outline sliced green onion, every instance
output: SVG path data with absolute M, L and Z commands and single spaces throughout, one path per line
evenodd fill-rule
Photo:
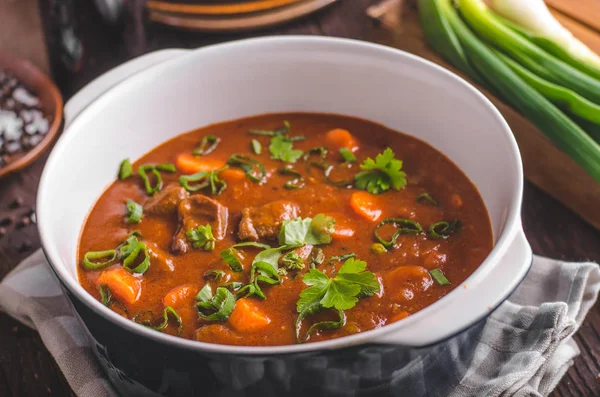
M 419 203 L 426 203 L 435 206 L 439 206 L 439 203 L 435 200 L 427 193 L 423 193 L 417 197 L 416 201 Z
M 262 147 L 261 143 L 257 140 L 256 139 L 252 139 L 251 143 L 252 149 L 255 154 L 260 155 L 262 152 Z
M 459 231 L 462 227 L 462 222 L 457 219 L 449 223 L 444 221 L 438 222 L 430 226 L 428 233 L 429 237 L 433 239 L 446 239 L 452 234 Z
M 393 247 L 398 237 L 403 234 L 419 234 L 423 232 L 423 230 L 419 223 L 411 220 L 398 218 L 389 218 L 381 221 L 375 228 L 373 233 L 376 240 L 380 243 L 386 248 L 390 248 Z M 378 231 L 381 227 L 388 224 L 396 226 L 397 230 L 389 241 L 387 241 L 379 236 Z
M 84 265 L 87 269 L 92 270 L 98 270 L 112 263 L 117 260 L 117 252 L 114 248 L 110 250 L 100 251 L 90 251 L 85 254 L 83 260 Z
M 226 273 L 224 272 L 225 271 L 213 269 L 215 270 L 210 270 L 204 273 L 203 277 L 206 279 L 213 278 L 218 284 L 220 281 Z
M 442 271 L 436 268 L 429 271 L 430 274 L 435 281 L 441 286 L 449 285 L 451 284 L 449 281 L 442 272 Z
M 268 136 L 272 136 L 285 135 L 289 133 L 291 126 L 290 124 L 287 120 L 283 122 L 284 126 L 278 129 L 274 130 L 250 130 L 249 133 L 255 135 Z
M 143 213 L 143 207 L 132 200 L 127 200 L 126 204 L 127 212 L 127 222 L 130 223 L 139 223 L 141 220 Z
M 356 156 L 354 155 L 352 151 L 347 148 L 341 148 L 339 151 L 345 162 L 349 163 L 356 162 L 357 160 Z
M 211 226 L 209 224 L 205 225 L 200 225 L 196 228 L 193 228 L 186 231 L 186 235 L 188 239 L 192 244 L 193 248 L 201 248 L 207 251 L 212 251 L 215 247 L 216 239 L 213 234 Z
M 218 177 L 221 172 L 228 168 L 228 165 L 218 170 L 203 171 L 190 175 L 184 175 L 180 176 L 179 181 L 180 185 L 188 192 L 196 192 L 210 187 L 212 195 L 219 195 L 226 189 L 227 183 Z
M 349 254 L 345 254 L 338 256 L 334 256 L 330 257 L 330 260 L 333 261 L 345 261 L 348 259 L 356 257 L 356 254 L 354 253 L 347 253 Z
M 197 301 L 198 314 L 202 319 L 210 321 L 224 321 L 228 319 L 234 309 L 236 301 L 234 295 L 227 289 L 223 287 L 218 287 L 213 297 L 211 286 L 207 284 L 200 291 L 196 297 Z
M 110 288 L 106 285 L 100 285 L 99 287 L 99 291 L 101 298 L 101 303 L 107 307 L 111 305 L 113 297 Z
M 259 248 L 264 250 L 273 248 L 271 246 L 266 244 L 255 242 L 250 241 L 248 242 L 243 242 L 232 245 L 232 247 L 236 248 L 241 247 L 252 247 Z
M 162 189 L 163 184 L 162 177 L 160 171 L 163 171 L 172 173 L 176 172 L 176 167 L 172 164 L 168 164 L 150 165 L 146 164 L 138 167 L 138 173 L 144 182 L 144 184 L 147 194 L 152 195 L 156 192 Z M 147 173 L 152 173 L 155 177 L 156 181 L 154 186 L 153 186 Z
M 204 156 L 214 151 L 219 144 L 221 139 L 213 135 L 208 135 L 203 137 L 200 144 L 192 153 L 195 156 Z
M 259 161 L 247 156 L 240 154 L 234 154 L 228 159 L 227 163 L 232 166 L 240 168 L 245 171 L 247 177 L 255 182 L 261 182 L 265 178 L 266 174 L 264 164 Z
M 322 170 L 326 181 L 330 184 L 339 187 L 350 187 L 354 184 L 352 180 L 340 180 L 336 181 L 332 179 L 330 175 L 335 166 L 331 165 L 323 161 L 324 162 L 312 162 L 308 163 L 307 168 L 309 172 L 312 167 L 316 167 Z
M 121 162 L 119 171 L 118 176 L 119 180 L 123 180 L 129 177 L 133 174 L 132 164 L 128 158 L 126 158 Z
M 230 247 L 221 251 L 220 254 L 221 258 L 227 263 L 234 272 L 242 272 L 243 268 L 242 264 L 238 257 L 238 251 L 234 248 Z
M 157 170 L 171 173 L 175 173 L 177 170 L 174 164 L 170 163 L 165 163 L 163 164 L 159 164 L 155 166 Z
M 162 315 L 163 319 L 162 323 L 156 326 L 153 326 L 151 321 L 146 320 L 139 322 L 140 324 L 157 331 L 161 331 L 167 327 L 169 320 L 169 315 L 175 319 L 178 325 L 178 331 L 177 335 L 180 335 L 182 331 L 183 325 L 181 318 L 175 310 L 171 306 L 167 306 L 164 310 Z M 136 315 L 133 320 L 136 321 L 139 316 L 148 313 L 151 315 L 151 312 L 147 312 Z
M 123 263 L 123 268 L 131 273 L 143 274 L 149 269 L 150 261 L 148 249 L 145 243 L 135 240 L 138 242 L 134 246 L 129 254 L 124 258 Z M 132 267 L 139 256 L 141 252 L 144 259 L 140 263 L 134 267 Z
M 243 283 L 239 282 L 227 282 L 229 283 L 225 283 L 218 285 L 221 287 L 227 288 L 234 292 L 240 289 L 243 285 Z
M 377 254 L 383 254 L 387 252 L 387 250 L 385 246 L 383 244 L 379 243 L 373 243 L 371 247 L 371 251 Z
M 312 333 L 317 330 L 327 330 L 341 328 L 346 324 L 346 316 L 343 310 L 336 310 L 339 317 L 339 321 L 323 321 L 313 324 L 307 331 L 305 336 L 302 339 L 300 335 L 302 322 L 306 317 L 320 312 L 322 308 L 320 304 L 316 303 L 309 306 L 301 312 L 299 314 L 295 323 L 296 339 L 299 344 L 307 341 Z
M 284 187 L 288 189 L 299 189 L 305 186 L 305 182 L 304 179 L 300 173 L 294 170 L 288 165 L 279 171 L 280 174 L 285 175 L 290 175 L 294 178 L 284 183 Z
M 259 284 L 261 282 L 270 285 L 276 285 L 281 283 L 281 278 L 276 268 L 269 263 L 265 262 L 257 262 L 252 265 L 250 276 L 250 283 L 240 288 L 237 292 L 237 297 L 249 297 L 255 295 L 262 299 L 266 298 Z M 259 275 L 256 275 L 257 271 Z
M 326 157 L 328 153 L 328 149 L 326 147 L 320 146 L 322 147 L 316 147 L 311 149 L 306 152 L 304 156 L 304 160 L 307 161 L 311 156 L 316 155 L 320 157 L 323 161 Z

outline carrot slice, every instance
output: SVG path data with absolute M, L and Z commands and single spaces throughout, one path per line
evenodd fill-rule
M 367 192 L 359 191 L 352 194 L 350 200 L 350 204 L 355 213 L 362 217 L 366 219 L 374 222 L 378 220 L 381 216 L 383 211 L 378 207 L 375 196 L 374 196 Z
M 183 301 L 189 300 L 199 292 L 199 288 L 192 284 L 184 284 L 170 290 L 163 298 L 162 302 L 165 307 L 169 306 L 176 307 L 186 302 Z
M 111 291 L 112 294 L 120 301 L 127 304 L 133 304 L 138 300 L 141 290 L 141 281 L 122 268 L 116 268 L 114 269 L 107 270 L 101 273 L 97 280 L 97 285 L 107 285 Z
M 347 239 L 353 237 L 356 231 L 356 222 L 352 219 L 342 213 L 336 212 L 324 214 L 334 219 L 335 223 L 334 230 L 331 236 L 335 239 Z
M 192 174 L 197 173 L 203 171 L 209 171 L 219 169 L 225 166 L 225 162 L 218 159 L 214 159 L 198 156 L 194 156 L 188 153 L 182 153 L 177 156 L 176 163 L 177 168 L 183 173 L 188 174 Z
M 237 301 L 234 309 L 229 318 L 229 323 L 234 330 L 238 332 L 256 332 L 265 328 L 271 321 L 255 304 L 248 299 L 242 298 Z
M 245 180 L 246 176 L 246 173 L 242 170 L 238 168 L 230 168 L 223 171 L 219 174 L 219 177 L 229 183 L 241 182 Z
M 346 148 L 354 152 L 358 150 L 359 146 L 357 141 L 355 137 L 347 130 L 337 128 L 339 129 L 334 129 L 326 133 L 325 136 L 327 142 L 336 148 Z

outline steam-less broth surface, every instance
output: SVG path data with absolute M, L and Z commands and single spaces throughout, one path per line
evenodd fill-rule
M 445 156 L 422 141 L 368 121 L 345 116 L 297 113 L 263 115 L 209 126 L 175 137 L 134 162 L 132 175 L 114 182 L 97 201 L 83 226 L 78 253 L 80 282 L 88 292 L 118 313 L 161 332 L 212 343 L 242 345 L 282 345 L 325 340 L 377 328 L 412 315 L 461 285 L 489 254 L 493 243 L 490 221 L 481 197 L 467 177 Z M 141 165 L 171 164 L 175 167 L 142 168 L 148 176 L 148 190 L 138 171 Z M 162 180 L 162 188 L 151 194 L 158 173 Z M 243 241 L 255 241 L 257 246 L 233 246 Z M 192 154 L 206 140 L 201 155 Z M 264 244 L 276 249 L 266 252 Z M 196 173 L 196 178 L 179 178 Z M 264 165 L 264 178 L 259 163 Z

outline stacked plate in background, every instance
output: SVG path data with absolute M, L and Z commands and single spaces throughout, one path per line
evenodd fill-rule
M 333 3 L 338 0 L 202 0 L 198 1 L 188 0 L 149 0 L 146 6 L 149 12 L 149 19 L 154 22 L 189 30 L 211 32 L 235 32 L 259 29 L 287 22 L 311 13 Z

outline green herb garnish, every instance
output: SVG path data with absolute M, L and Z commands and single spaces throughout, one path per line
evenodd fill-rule
M 304 179 L 300 173 L 294 170 L 288 165 L 279 171 L 280 174 L 285 175 L 289 175 L 293 177 L 293 178 L 285 183 L 284 187 L 288 189 L 299 189 L 305 186 L 305 182 Z
M 122 261 L 123 268 L 131 273 L 143 274 L 148 270 L 150 263 L 149 252 L 145 243 L 139 241 L 136 235 L 130 235 L 118 248 L 119 258 L 123 258 L 123 263 Z M 139 261 L 138 257 L 143 254 L 143 260 Z M 139 262 L 137 265 L 134 263 Z
M 107 307 L 111 305 L 113 297 L 110 288 L 106 285 L 100 285 L 99 287 L 99 291 L 101 298 L 101 303 Z
M 430 226 L 428 233 L 429 237 L 433 239 L 444 239 L 448 238 L 452 234 L 458 232 L 462 227 L 462 222 L 458 219 L 457 219 L 449 223 L 444 221 L 436 223 Z
M 199 292 L 196 297 L 197 302 L 198 314 L 202 319 L 212 321 L 224 321 L 228 319 L 232 312 L 235 306 L 235 296 L 227 289 L 223 287 L 218 287 L 213 297 L 211 286 L 206 284 Z
M 117 260 L 117 252 L 114 248 L 110 250 L 100 251 L 90 251 L 86 253 L 83 258 L 83 263 L 86 268 L 90 270 L 98 270 L 112 263 Z
M 119 180 L 123 180 L 129 177 L 133 174 L 133 171 L 131 161 L 127 158 L 121 162 L 119 171 L 118 176 Z
M 303 269 L 305 266 L 303 258 L 294 251 L 290 251 L 284 255 L 281 259 L 281 263 L 284 268 L 288 270 L 294 270 Z
M 414 221 L 406 219 L 396 218 L 388 218 L 381 221 L 375 228 L 373 234 L 374 234 L 374 238 L 386 248 L 390 248 L 393 247 L 398 237 L 403 234 L 419 234 L 423 232 L 423 230 L 420 224 Z M 388 224 L 394 225 L 397 229 L 389 241 L 386 240 L 381 237 L 378 232 L 381 227 Z
M 193 248 L 201 248 L 206 251 L 210 251 L 214 250 L 216 241 L 215 237 L 213 235 L 211 226 L 208 224 L 206 225 L 199 225 L 196 229 L 193 228 L 186 231 L 186 235 L 188 239 L 192 244 Z
M 132 200 L 127 200 L 126 204 L 127 214 L 127 222 L 130 223 L 139 223 L 141 220 L 143 213 L 143 207 L 139 204 Z
M 319 214 L 312 218 L 297 218 L 293 220 L 287 220 L 283 222 L 279 236 L 279 244 L 282 246 L 298 247 L 306 244 L 317 245 L 330 243 L 332 239 L 331 235 L 333 232 L 335 222 L 332 217 L 328 217 L 323 214 Z
M 345 261 L 348 259 L 356 257 L 356 254 L 354 253 L 347 253 L 349 254 L 345 254 L 338 256 L 334 256 L 330 257 L 330 261 Z
M 294 163 L 305 153 L 301 150 L 293 149 L 293 143 L 290 139 L 285 136 L 281 135 L 277 135 L 272 138 L 269 146 L 269 150 L 271 154 L 271 158 L 275 160 L 281 160 L 285 162 Z
M 200 144 L 192 153 L 195 156 L 203 156 L 208 154 L 214 151 L 222 139 L 213 135 L 208 135 L 203 137 Z
M 363 172 L 358 173 L 355 177 L 355 184 L 357 188 L 368 191 L 373 194 L 379 194 L 389 190 L 391 186 L 395 190 L 399 190 L 406 185 L 406 174 L 401 170 L 402 166 L 402 161 L 395 158 L 394 152 L 388 147 L 384 152 L 377 155 L 375 159 L 367 158 L 360 166 Z
M 172 164 L 166 164 L 152 165 L 146 164 L 138 167 L 138 173 L 144 182 L 144 184 L 147 194 L 152 195 L 156 192 L 162 189 L 163 183 L 161 173 L 161 171 L 166 172 L 172 173 L 176 172 L 176 167 Z M 148 174 L 149 172 L 155 176 L 155 184 L 153 187 Z
M 274 130 L 250 130 L 249 133 L 251 134 L 265 136 L 276 136 L 285 135 L 289 133 L 291 127 L 289 122 L 287 120 L 283 122 L 284 126 L 278 129 Z
M 266 174 L 264 164 L 259 161 L 247 156 L 240 154 L 234 154 L 228 159 L 227 163 L 232 166 L 240 168 L 245 171 L 247 177 L 255 182 L 261 182 L 265 178 Z
M 159 325 L 155 326 L 152 323 L 154 322 L 147 320 L 139 321 L 140 324 L 146 327 L 153 329 L 157 331 L 161 331 L 167 327 L 169 320 L 169 315 L 177 321 L 178 327 L 178 335 L 180 335 L 182 330 L 183 326 L 181 318 L 175 310 L 175 309 L 168 305 L 164 310 L 162 315 L 163 321 Z M 138 322 L 137 319 L 139 315 L 134 316 L 134 321 Z M 147 313 L 151 316 L 151 311 Z M 141 314 L 146 314 L 145 312 Z
M 213 269 L 208 271 L 204 273 L 203 277 L 206 279 L 214 278 L 215 282 L 219 283 L 221 279 L 225 276 L 226 273 L 224 271 L 220 270 Z
M 437 207 L 438 205 L 439 207 L 439 203 L 435 200 L 427 193 L 423 193 L 417 197 L 416 201 L 419 203 L 426 203 Z
M 311 156 L 315 155 L 319 156 L 322 160 L 326 159 L 328 153 L 328 149 L 322 146 L 320 147 L 311 148 L 309 151 L 307 151 L 303 158 L 306 162 Z
M 345 318 L 342 311 L 353 308 L 360 298 L 370 296 L 380 291 L 380 285 L 373 272 L 366 271 L 366 262 L 353 258 L 346 260 L 333 279 L 317 269 L 311 269 L 303 278 L 303 282 L 310 287 L 300 292 L 300 298 L 297 303 L 297 311 L 299 315 L 296 321 L 296 337 L 299 342 L 307 340 L 315 328 L 314 324 L 309 330 L 305 338 L 300 338 L 301 323 L 308 315 L 316 313 L 324 309 L 336 309 L 340 316 L 340 320 L 334 324 L 320 325 L 319 329 L 344 326 Z
M 371 247 L 371 251 L 377 254 L 383 254 L 387 252 L 387 250 L 385 246 L 383 244 L 379 243 L 373 243 Z
M 262 147 L 261 143 L 257 140 L 256 139 L 252 139 L 251 143 L 252 149 L 255 154 L 260 155 L 262 152 Z
M 234 272 L 242 272 L 243 268 L 242 264 L 238 257 L 238 252 L 234 247 L 230 247 L 221 251 L 220 254 L 221 258 L 227 263 Z
M 180 176 L 179 181 L 180 185 L 189 192 L 196 192 L 210 187 L 212 195 L 218 195 L 224 191 L 227 186 L 226 182 L 218 177 L 221 172 L 228 168 L 228 165 L 218 170 L 203 171 L 190 175 L 184 175 Z
M 432 277 L 440 286 L 444 286 L 452 284 L 449 281 L 442 272 L 442 271 L 436 268 L 429 271 L 429 272 Z
M 344 147 L 344 148 L 339 149 L 339 152 L 345 162 L 350 163 L 358 161 L 356 157 L 350 149 Z
M 327 163 L 327 162 L 322 161 L 320 162 L 312 162 L 308 163 L 307 167 L 307 171 L 310 172 L 310 169 L 314 167 L 322 170 L 324 175 L 325 181 L 332 185 L 339 187 L 351 187 L 354 182 L 351 180 L 340 180 L 336 181 L 332 179 L 330 175 L 334 168 L 334 166 Z

